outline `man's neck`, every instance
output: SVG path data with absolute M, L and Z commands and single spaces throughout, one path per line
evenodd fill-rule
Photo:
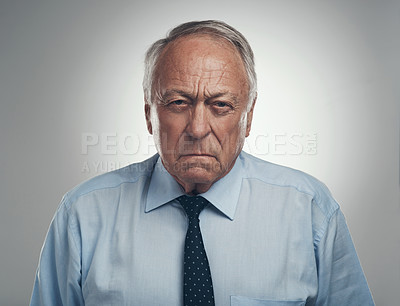
M 178 180 L 177 181 L 187 195 L 195 195 L 207 192 L 210 188 L 212 185 L 213 184 L 187 183 L 183 183 Z

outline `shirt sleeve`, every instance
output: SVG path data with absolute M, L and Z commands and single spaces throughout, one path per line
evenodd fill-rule
M 337 209 L 330 219 L 325 234 L 323 235 L 316 248 L 316 254 L 318 274 L 318 295 L 315 304 L 319 306 L 326 305 L 345 305 L 349 306 L 354 305 L 366 306 L 374 304 L 370 291 L 356 253 L 352 240 L 343 215 L 339 208 Z
M 69 215 L 68 209 L 66 204 L 67 200 L 67 196 L 65 196 L 62 201 L 59 208 L 52 221 L 50 226 L 43 246 L 41 252 L 30 303 L 31 306 L 35 306 L 44 305 L 48 306 L 53 305 L 84 305 L 81 287 L 81 275 L 80 244 L 77 238 L 77 228 L 76 223 Z

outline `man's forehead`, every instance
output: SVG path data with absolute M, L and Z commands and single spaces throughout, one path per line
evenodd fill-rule
M 189 57 L 185 57 L 185 59 L 189 59 L 193 61 L 201 57 L 208 56 L 214 56 L 218 55 L 225 61 L 230 60 L 242 62 L 242 61 L 239 53 L 231 43 L 224 38 L 207 34 L 192 34 L 180 37 L 168 44 L 161 53 L 159 57 L 157 66 L 163 65 L 171 61 L 178 61 L 182 60 L 182 56 L 188 54 L 192 55 Z
M 223 74 L 225 78 L 243 78 L 247 79 L 245 67 L 239 52 L 233 47 L 231 43 L 222 38 L 218 38 L 208 35 L 188 35 L 177 39 L 166 46 L 158 59 L 155 71 L 155 78 L 176 77 L 182 80 L 189 76 L 206 77 L 210 79 L 219 79 Z

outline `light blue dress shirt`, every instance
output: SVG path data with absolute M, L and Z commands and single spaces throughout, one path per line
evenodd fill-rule
M 279 306 L 290 305 L 374 305 L 372 298 L 342 213 L 326 187 L 314 178 L 299 171 L 269 163 L 242 152 L 231 171 L 202 195 L 212 204 L 207 206 L 200 215 L 200 225 L 212 275 L 216 306 L 261 305 Z M 42 250 L 30 305 L 94 305 L 182 306 L 183 302 L 183 250 L 187 225 L 186 214 L 175 198 L 185 193 L 162 165 L 160 157 L 156 155 L 147 160 L 94 178 L 76 187 L 64 196 L 51 224 Z

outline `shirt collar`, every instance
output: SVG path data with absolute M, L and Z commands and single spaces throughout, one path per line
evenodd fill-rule
M 198 194 L 205 198 L 211 203 L 220 211 L 230 219 L 233 220 L 235 214 L 240 192 L 244 170 L 242 156 L 242 152 L 236 160 L 235 164 L 228 174 L 213 184 L 209 190 L 202 194 Z M 146 199 L 146 205 L 145 212 L 149 212 L 171 201 L 180 196 L 185 194 L 182 188 L 168 172 L 163 165 L 159 156 L 152 174 Z

